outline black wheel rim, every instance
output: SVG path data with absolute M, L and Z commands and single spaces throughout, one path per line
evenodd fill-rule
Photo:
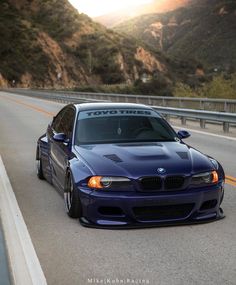
M 70 210 L 72 204 L 73 188 L 73 184 L 71 180 L 71 178 L 69 178 L 67 183 L 66 192 L 64 193 L 64 197 L 65 205 L 67 212 Z

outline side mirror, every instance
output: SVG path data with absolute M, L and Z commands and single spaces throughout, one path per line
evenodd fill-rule
M 191 136 L 191 134 L 187 131 L 183 130 L 179 130 L 181 131 L 177 131 L 179 132 L 177 133 L 179 138 L 181 139 L 185 139 Z
M 53 135 L 53 140 L 57 142 L 64 142 L 62 143 L 67 142 L 67 138 L 65 134 L 63 133 L 58 133 Z

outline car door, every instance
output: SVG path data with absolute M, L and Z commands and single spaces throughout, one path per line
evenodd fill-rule
M 51 166 L 53 170 L 52 173 L 53 182 L 59 189 L 63 191 L 65 183 L 65 179 L 66 171 L 68 165 L 68 161 L 71 155 L 71 149 L 73 129 L 75 117 L 76 112 L 74 106 L 68 106 L 61 111 L 55 119 L 52 124 L 51 129 L 50 150 L 50 154 Z M 62 133 L 66 135 L 66 141 L 62 142 L 55 141 L 53 138 L 54 134 Z

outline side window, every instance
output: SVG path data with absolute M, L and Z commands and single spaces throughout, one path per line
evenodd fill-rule
M 72 107 L 68 107 L 63 114 L 61 119 L 60 121 L 59 128 L 60 132 L 65 133 L 67 137 L 67 138 L 71 138 L 72 136 L 73 129 L 75 116 L 75 111 Z
M 65 114 L 66 110 L 64 109 L 61 111 L 60 111 L 54 119 L 52 123 L 52 128 L 56 133 L 60 133 L 62 132 L 61 127 L 61 123 L 60 125 L 63 115 Z

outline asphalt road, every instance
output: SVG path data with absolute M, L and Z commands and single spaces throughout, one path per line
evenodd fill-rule
M 52 186 L 43 181 L 38 180 L 35 173 L 35 148 L 37 138 L 44 132 L 53 113 L 57 112 L 62 106 L 62 104 L 0 92 L 0 151 L 16 196 L 44 272 L 49 285 L 72 285 L 100 284 L 116 280 L 116 285 L 123 280 L 129 284 L 179 285 L 206 284 L 218 285 L 236 284 L 236 187 L 227 185 L 223 208 L 227 217 L 223 220 L 207 224 L 132 230 L 105 230 L 84 228 L 75 220 L 68 218 L 64 211 L 63 199 Z M 188 143 L 220 160 L 224 166 L 227 174 L 236 177 L 236 141 L 201 134 L 193 133 Z M 140 283 L 142 279 L 144 283 Z

